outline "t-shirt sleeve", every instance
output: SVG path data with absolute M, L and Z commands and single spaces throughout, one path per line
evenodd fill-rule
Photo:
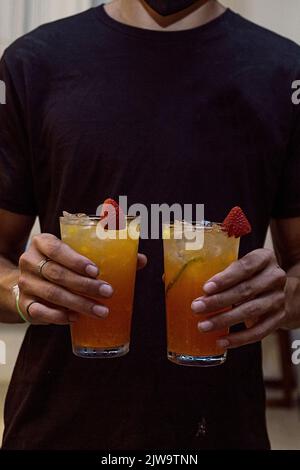
M 300 217 L 300 104 L 292 104 L 293 108 L 292 110 L 293 116 L 290 136 L 286 158 L 283 165 L 276 198 L 272 215 L 275 218 L 287 218 Z M 298 75 L 300 78 L 300 73 Z
M 0 62 L 0 79 L 5 92 L 5 101 L 0 104 L 0 208 L 16 213 L 33 216 L 37 214 L 32 173 L 32 161 L 30 153 L 30 141 L 27 128 L 28 120 L 26 119 L 25 98 L 24 94 L 25 86 L 22 76 L 21 67 L 8 66 L 5 55 L 5 53 Z

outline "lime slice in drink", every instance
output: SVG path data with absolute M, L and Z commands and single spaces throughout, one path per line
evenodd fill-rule
M 166 296 L 172 288 L 175 285 L 187 268 L 196 263 L 201 261 L 202 263 L 203 261 L 203 257 L 201 256 L 197 256 L 193 258 L 192 258 L 181 267 L 181 268 L 172 280 L 171 280 L 166 288 Z

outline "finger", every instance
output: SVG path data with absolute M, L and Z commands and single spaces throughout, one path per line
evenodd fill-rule
M 275 266 L 271 266 L 251 279 L 240 283 L 233 287 L 214 295 L 200 297 L 192 303 L 192 310 L 196 313 L 200 313 L 217 312 L 233 305 L 243 303 L 257 296 L 262 293 L 275 290 L 277 288 L 282 292 L 286 281 L 286 274 L 283 270 L 279 269 Z
M 142 254 L 138 254 L 138 256 L 137 269 L 140 270 L 146 267 L 148 261 L 146 256 Z
M 41 234 L 33 237 L 32 244 L 43 256 L 48 258 L 79 274 L 86 275 L 93 277 L 97 277 L 99 274 L 99 269 L 93 262 L 75 251 L 52 234 Z
M 237 333 L 233 333 L 217 341 L 217 345 L 221 348 L 228 349 L 236 348 L 242 346 L 258 342 L 273 332 L 280 328 L 282 323 L 286 317 L 285 311 L 280 311 L 274 315 L 268 316 L 262 322 L 256 323 L 253 327 L 243 331 Z
M 200 331 L 205 332 L 224 329 L 243 322 L 251 322 L 251 326 L 258 321 L 258 317 L 261 317 L 268 313 L 281 311 L 284 307 L 285 301 L 285 297 L 284 293 L 280 291 L 266 294 L 258 297 L 250 301 L 240 305 L 224 313 L 217 314 L 202 322 L 197 323 Z
M 51 282 L 66 288 L 71 291 L 85 295 L 87 297 L 91 297 L 95 298 L 99 297 L 110 298 L 113 294 L 113 288 L 106 282 L 99 280 L 95 280 L 88 277 L 81 276 L 50 260 L 44 267 L 42 271 L 43 277 Z
M 63 309 L 52 308 L 41 303 L 40 299 L 36 298 L 27 298 L 24 296 L 20 296 L 20 307 L 22 312 L 25 312 L 29 322 L 36 325 L 45 325 L 52 324 L 63 325 L 67 325 L 74 322 L 77 318 L 78 315 Z
M 46 306 L 41 303 L 33 303 L 30 308 L 30 315 L 31 319 L 35 322 L 46 324 L 68 325 L 74 322 L 75 320 L 74 314 L 68 314 L 66 310 L 54 309 L 50 308 Z
M 106 282 L 99 280 L 92 279 L 86 276 L 81 276 L 59 264 L 51 260 L 43 266 L 41 276 L 53 283 L 66 287 L 69 290 L 81 293 L 88 297 L 99 297 L 110 298 L 113 294 L 113 288 Z M 19 262 L 21 273 L 26 272 L 35 275 L 40 274 L 38 267 L 41 258 L 41 254 L 37 250 L 33 249 L 23 254 L 20 259 Z
M 92 300 L 71 292 L 62 287 L 41 279 L 28 275 L 26 276 L 20 276 L 19 281 L 19 285 L 22 292 L 28 296 L 37 297 L 56 306 L 62 307 L 71 311 L 101 318 L 106 318 L 110 310 L 105 306 Z
M 274 258 L 274 253 L 270 250 L 260 249 L 251 252 L 239 260 L 232 263 L 228 268 L 212 277 L 204 286 L 203 288 L 206 294 L 211 294 L 222 291 L 253 277 L 257 273 L 263 270 Z

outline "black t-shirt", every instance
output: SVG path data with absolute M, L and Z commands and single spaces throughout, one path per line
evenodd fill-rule
M 43 26 L 15 42 L 5 53 L 1 63 L 1 77 L 7 85 L 7 104 L 0 107 L 0 207 L 16 213 L 39 215 L 42 231 L 59 235 L 58 218 L 62 211 L 92 213 L 105 198 L 127 195 L 130 203 L 205 203 L 205 219 L 221 221 L 232 206 L 241 205 L 252 223 L 253 233 L 242 240 L 241 255 L 263 246 L 269 219 L 300 216 L 300 108 L 292 103 L 292 82 L 300 76 L 300 50 L 297 45 L 247 21 L 229 10 L 209 24 L 187 31 L 165 33 L 139 29 L 118 23 L 107 15 L 101 6 L 78 15 Z M 131 351 L 126 357 L 108 361 L 79 359 L 72 355 L 69 328 L 61 326 L 30 326 L 23 343 L 6 400 L 4 449 L 110 449 L 179 448 L 267 448 L 269 444 L 265 424 L 265 402 L 260 343 L 230 351 L 225 366 L 207 369 L 179 367 L 167 361 L 161 240 L 141 242 L 141 250 L 149 256 L 149 267 L 138 274 Z

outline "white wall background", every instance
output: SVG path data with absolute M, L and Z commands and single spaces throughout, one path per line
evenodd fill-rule
M 300 0 L 225 0 L 220 2 L 234 9 L 253 21 L 292 39 L 300 44 Z
M 0 0 L 0 51 L 4 49 L 9 43 L 24 33 L 33 29 L 41 24 L 77 13 L 97 4 L 104 3 L 104 1 L 98 0 Z

